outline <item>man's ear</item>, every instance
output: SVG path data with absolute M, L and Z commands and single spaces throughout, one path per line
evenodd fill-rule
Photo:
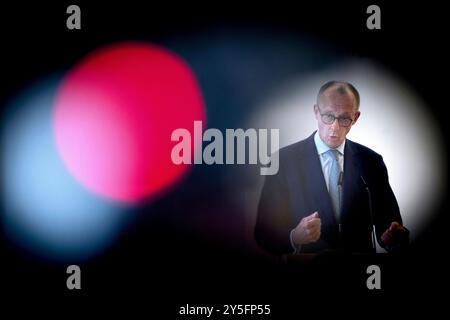
M 313 108 L 316 119 L 319 120 L 319 112 L 318 105 L 316 104 L 314 104 Z
M 361 113 L 359 112 L 361 111 L 357 111 L 355 114 L 355 118 L 354 119 L 353 124 L 355 124 L 359 117 Z

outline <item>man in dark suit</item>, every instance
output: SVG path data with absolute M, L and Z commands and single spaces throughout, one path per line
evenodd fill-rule
M 389 183 L 387 170 L 382 158 L 379 154 L 364 146 L 346 139 L 347 134 L 360 116 L 359 105 L 360 99 L 358 91 L 350 83 L 338 81 L 330 81 L 320 88 L 314 108 L 314 112 L 318 125 L 318 130 L 306 139 L 279 150 L 280 168 L 276 175 L 266 177 L 260 200 L 255 231 L 256 240 L 264 249 L 277 254 L 285 254 L 303 252 L 320 252 L 332 250 L 355 252 L 375 252 L 375 240 L 372 231 L 375 224 L 376 236 L 379 244 L 389 251 L 397 251 L 406 247 L 409 240 L 409 231 L 403 226 L 397 202 Z

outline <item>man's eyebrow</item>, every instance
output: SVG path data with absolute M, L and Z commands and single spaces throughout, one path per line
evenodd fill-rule
M 333 112 L 329 111 L 328 112 L 324 112 L 324 114 L 336 116 L 334 117 L 346 117 L 351 118 L 351 114 L 346 112 L 342 114 L 338 115 L 335 115 Z

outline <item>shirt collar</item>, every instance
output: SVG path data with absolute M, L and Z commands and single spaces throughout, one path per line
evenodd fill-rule
M 319 155 L 321 155 L 331 149 L 331 148 L 326 145 L 322 140 L 319 135 L 318 131 L 317 130 L 314 136 L 314 141 Z M 336 148 L 335 149 L 339 151 L 343 156 L 344 154 L 344 152 L 346 140 L 344 140 L 344 141 L 341 145 Z

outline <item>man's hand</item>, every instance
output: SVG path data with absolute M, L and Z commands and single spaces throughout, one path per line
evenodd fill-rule
M 321 221 L 317 211 L 312 214 L 302 219 L 293 231 L 292 238 L 293 242 L 297 245 L 301 245 L 310 243 L 319 240 L 321 232 Z
M 387 247 L 391 247 L 404 244 L 406 240 L 407 243 L 409 234 L 408 230 L 402 226 L 399 222 L 393 221 L 395 222 L 392 222 L 389 228 L 382 234 L 381 239 L 385 245 Z

